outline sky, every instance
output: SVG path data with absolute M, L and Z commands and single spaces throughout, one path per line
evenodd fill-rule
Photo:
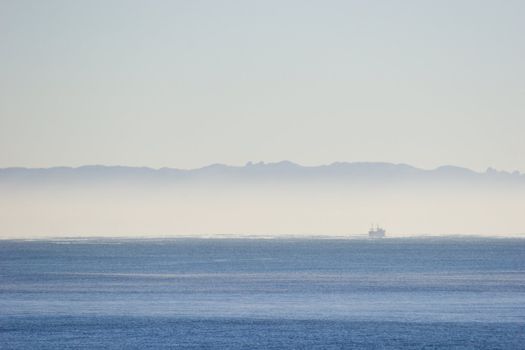
M 430 168 L 445 164 L 465 166 L 475 170 L 495 169 L 525 171 L 525 20 L 525 1 L 442 0 L 384 1 L 271 1 L 145 1 L 0 0 L 0 167 L 22 166 L 31 167 L 72 166 L 91 164 L 192 168 L 214 163 L 240 165 L 250 161 L 277 161 L 286 159 L 307 165 L 325 164 L 337 161 L 384 161 Z

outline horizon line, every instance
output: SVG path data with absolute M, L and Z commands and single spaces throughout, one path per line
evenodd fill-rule
M 465 234 L 451 233 L 449 234 L 429 234 L 399 235 L 389 236 L 379 239 L 372 239 L 366 234 L 329 235 L 277 234 L 208 234 L 186 235 L 169 235 L 147 236 L 136 235 L 108 236 L 99 235 L 89 236 L 82 235 L 80 236 L 29 236 L 16 238 L 0 237 L 0 241 L 88 241 L 105 240 L 109 241 L 128 240 L 151 240 L 149 241 L 162 240 L 199 239 L 205 240 L 224 239 L 269 240 L 277 240 L 281 239 L 286 240 L 300 240 L 304 239 L 311 240 L 364 240 L 377 241 L 399 239 L 525 239 L 525 233 L 519 233 L 499 235 L 491 234 Z

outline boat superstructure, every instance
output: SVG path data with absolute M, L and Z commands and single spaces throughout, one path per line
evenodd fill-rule
M 374 227 L 373 225 L 370 229 L 368 233 L 369 238 L 377 239 L 378 238 L 384 238 L 386 233 L 386 231 L 382 228 L 377 225 Z

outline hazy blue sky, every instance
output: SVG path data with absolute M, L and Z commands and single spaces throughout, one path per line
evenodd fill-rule
M 436 0 L 392 1 L 130 1 L 46 1 L 0 0 L 0 167 L 99 164 L 194 167 L 216 162 L 240 164 L 250 160 L 273 161 L 287 159 L 308 165 L 338 161 L 380 161 L 403 162 L 422 167 L 455 164 L 481 170 L 489 166 L 510 170 L 525 170 L 525 1 Z

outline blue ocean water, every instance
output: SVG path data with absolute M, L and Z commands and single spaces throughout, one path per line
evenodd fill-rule
M 169 348 L 194 349 L 525 349 L 525 239 L 412 238 L 370 241 L 353 239 L 190 239 L 150 240 L 98 239 L 39 241 L 0 240 L 0 349 L 146 349 Z

